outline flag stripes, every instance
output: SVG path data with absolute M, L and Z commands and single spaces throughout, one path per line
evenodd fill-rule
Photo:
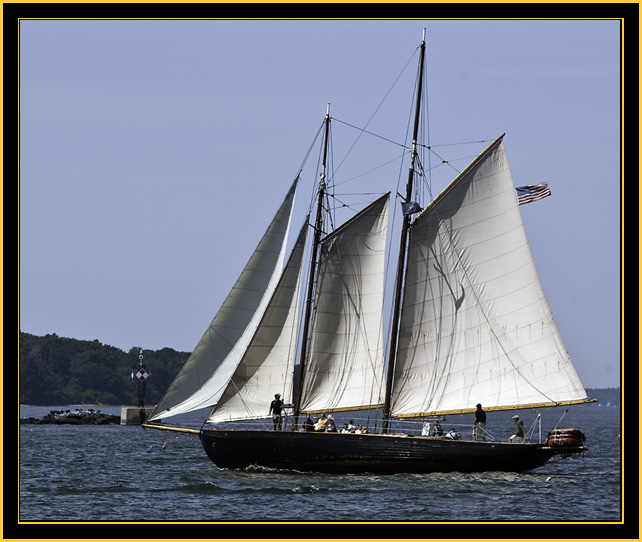
M 551 192 L 546 181 L 538 184 L 519 187 L 515 188 L 517 194 L 519 205 L 528 203 L 539 200 L 551 195 Z

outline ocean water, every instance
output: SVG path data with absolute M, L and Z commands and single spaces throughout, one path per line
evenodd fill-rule
M 592 405 L 572 406 L 559 427 L 578 427 L 586 434 L 588 452 L 580 457 L 554 458 L 542 467 L 524 474 L 494 472 L 477 474 L 439 473 L 424 475 L 337 475 L 265 470 L 226 470 L 217 468 L 205 455 L 197 435 L 165 432 L 133 426 L 20 425 L 19 433 L 19 523 L 44 522 L 293 522 L 305 521 L 340 522 L 542 522 L 622 524 L 621 408 Z M 499 440 L 511 434 L 511 413 L 488 413 L 488 430 Z M 40 417 L 57 407 L 20 407 L 21 417 Z M 471 415 L 447 418 L 445 425 L 471 427 Z M 543 428 L 555 426 L 561 413 L 545 410 Z M 120 414 L 120 407 L 100 407 L 101 412 Z M 527 428 L 532 414 L 523 413 Z

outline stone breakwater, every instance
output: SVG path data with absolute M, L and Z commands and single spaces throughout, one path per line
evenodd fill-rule
M 120 416 L 102 413 L 98 410 L 88 409 L 78 409 L 72 410 L 53 410 L 41 418 L 20 418 L 20 424 L 60 424 L 83 425 L 97 425 L 120 424 Z

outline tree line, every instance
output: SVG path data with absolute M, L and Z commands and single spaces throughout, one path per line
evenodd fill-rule
M 101 343 L 97 340 L 89 341 L 60 337 L 55 334 L 40 336 L 20 332 L 19 345 L 19 404 L 44 405 L 94 404 L 101 405 L 138 405 L 137 382 L 132 380 L 131 374 L 137 372 L 140 366 L 140 347 L 133 347 L 127 352 L 115 347 Z M 150 375 L 146 383 L 145 405 L 157 404 L 189 356 L 190 352 L 179 352 L 169 348 L 158 350 L 143 350 L 143 362 Z
M 140 347 L 133 347 L 127 352 L 112 346 L 102 344 L 97 340 L 89 341 L 60 337 L 55 334 L 40 336 L 20 332 L 19 347 L 19 392 L 20 404 L 51 406 L 77 404 L 106 405 L 138 405 L 137 381 L 132 381 L 131 374 L 137 372 L 140 365 Z M 157 404 L 189 356 L 190 352 L 180 352 L 167 347 L 159 350 L 143 350 L 145 368 L 151 375 L 146 384 L 145 395 L 145 404 L 151 406 Z M 599 390 L 587 389 L 589 396 L 596 397 L 602 405 L 608 404 L 620 405 L 620 388 L 604 388 Z

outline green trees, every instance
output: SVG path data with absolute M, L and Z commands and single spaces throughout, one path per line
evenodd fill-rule
M 19 398 L 21 404 L 44 405 L 89 404 L 137 405 L 137 384 L 131 380 L 132 369 L 135 374 L 139 367 L 140 347 L 132 347 L 128 353 L 112 346 L 101 344 L 98 340 L 88 341 L 59 337 L 55 333 L 42 337 L 20 332 L 19 357 Z M 147 382 L 145 404 L 152 405 L 157 403 L 189 355 L 169 348 L 164 348 L 158 351 L 144 350 L 144 363 L 151 375 Z

